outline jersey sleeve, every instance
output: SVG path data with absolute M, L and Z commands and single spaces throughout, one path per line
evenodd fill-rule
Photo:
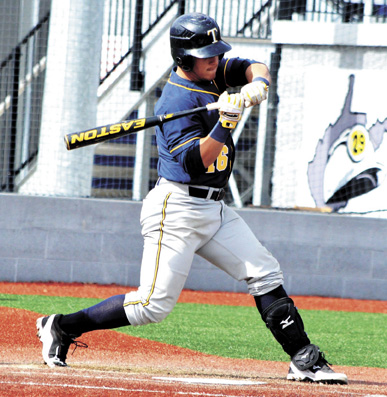
M 162 134 L 169 154 L 175 158 L 183 151 L 186 150 L 198 140 L 206 136 L 217 121 L 219 117 L 217 109 L 209 112 L 197 113 L 174 120 L 163 124 L 161 128 Z M 183 110 L 192 109 L 203 106 L 214 101 L 214 96 L 211 92 L 201 91 L 197 89 L 184 89 L 171 85 L 167 87 L 166 95 L 162 107 L 156 110 L 162 114 L 169 113 L 173 107 L 173 112 L 177 112 Z
M 255 63 L 262 63 L 251 59 L 234 58 L 226 59 L 228 58 L 223 58 L 220 63 L 215 80 L 219 88 L 220 92 L 222 92 L 228 88 L 226 87 L 235 87 L 244 85 L 248 83 L 245 75 L 247 68 L 251 65 Z
M 163 133 L 166 138 L 167 148 L 169 152 L 172 156 L 176 158 L 182 151 L 186 150 L 197 141 L 204 136 L 201 125 L 198 119 L 198 115 L 193 115 L 172 121 L 163 125 Z
M 202 174 L 206 171 L 203 164 L 200 152 L 200 138 L 204 136 L 201 126 L 197 119 L 197 116 L 193 116 L 175 120 L 163 125 L 163 134 L 170 138 L 166 140 L 168 155 L 175 160 L 174 161 L 178 162 L 185 173 L 189 175 L 191 180 L 196 177 Z

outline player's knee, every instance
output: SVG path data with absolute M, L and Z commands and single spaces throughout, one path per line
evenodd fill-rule
M 254 296 L 263 295 L 273 290 L 282 285 L 284 280 L 282 271 L 280 269 L 276 269 L 276 270 L 272 272 L 267 274 L 266 276 L 253 278 L 249 279 L 247 282 L 248 289 L 250 294 Z
M 169 315 L 170 311 L 162 310 L 155 310 L 151 308 L 146 308 L 144 311 L 144 317 L 146 318 L 147 322 L 147 324 L 152 323 L 159 323 L 161 322 Z
M 158 299 L 153 296 L 145 300 L 141 299 L 141 296 L 138 291 L 134 291 L 127 294 L 124 306 L 127 317 L 131 325 L 135 326 L 140 325 L 144 325 L 152 323 L 159 323 L 165 319 L 173 309 L 177 301 L 173 299 Z
M 161 308 L 150 305 L 152 304 L 144 305 L 142 303 L 138 303 L 134 305 L 129 305 L 125 307 L 126 313 L 130 323 L 134 326 L 151 324 L 152 323 L 158 323 L 162 321 L 167 317 L 171 310 L 172 309 L 166 308 Z

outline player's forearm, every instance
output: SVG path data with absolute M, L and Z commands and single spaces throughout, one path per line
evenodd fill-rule
M 254 63 L 249 66 L 246 70 L 245 75 L 246 73 L 246 78 L 250 84 L 250 82 L 252 82 L 254 78 L 261 77 L 265 79 L 271 84 L 271 77 L 270 72 L 268 68 L 265 64 L 261 63 Z

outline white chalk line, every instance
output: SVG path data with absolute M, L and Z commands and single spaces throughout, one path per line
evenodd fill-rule
M 265 382 L 258 381 L 242 380 L 229 379 L 215 378 L 186 378 L 182 377 L 178 378 L 174 377 L 153 377 L 153 379 L 173 382 L 179 382 L 191 384 L 198 384 L 221 385 L 236 385 L 240 386 L 249 385 L 259 385 L 268 384 Z
M 215 378 L 185 377 L 156 377 L 154 376 L 150 379 L 171 382 L 178 382 L 190 384 L 228 385 L 236 385 L 240 386 L 249 385 L 260 385 L 267 384 L 267 382 L 257 381 L 253 381 L 249 379 L 237 379 Z M 79 373 L 71 373 L 71 377 L 82 378 L 88 378 L 106 380 L 117 380 L 118 377 L 121 381 L 125 380 L 133 382 L 134 381 L 144 381 L 144 378 L 138 378 L 138 374 L 122 373 L 107 372 L 102 372 L 98 370 L 92 370 L 95 374 L 90 375 Z M 48 371 L 40 371 L 40 374 L 44 374 L 52 376 L 64 376 L 62 371 L 57 372 L 50 370 Z M 29 368 L 24 368 L 19 371 L 9 371 L 8 374 L 23 374 L 28 375 L 32 373 L 26 370 Z
M 60 387 L 65 388 L 88 389 L 110 391 L 136 392 L 143 393 L 166 394 L 170 395 L 172 391 L 168 390 L 159 390 L 139 389 L 117 388 L 115 387 L 97 386 L 77 385 L 73 384 L 55 384 L 40 382 L 18 382 L 4 381 L 0 381 L 0 384 L 14 384 L 26 386 Z M 240 397 L 235 395 L 226 394 L 198 392 L 191 392 L 173 391 L 174 394 L 179 395 L 190 395 L 212 397 Z M 246 396 L 244 397 L 255 397 L 253 396 Z

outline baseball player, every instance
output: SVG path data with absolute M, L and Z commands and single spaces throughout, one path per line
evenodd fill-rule
M 239 215 L 223 202 L 224 190 L 232 170 L 235 154 L 232 136 L 245 107 L 258 105 L 266 99 L 271 79 L 267 66 L 254 60 L 235 58 L 226 59 L 224 55 L 232 47 L 222 40 L 218 24 L 209 16 L 198 13 L 189 13 L 176 18 L 170 29 L 171 53 L 176 64 L 155 108 L 155 114 L 167 114 L 218 102 L 219 110 L 202 113 L 171 121 L 155 129 L 159 154 L 158 168 L 159 180 L 143 201 L 141 221 L 144 244 L 140 283 L 138 290 L 109 298 L 96 305 L 68 315 L 53 315 L 37 319 L 38 336 L 43 344 L 43 359 L 51 367 L 66 366 L 66 356 L 71 343 L 77 343 L 76 338 L 89 331 L 160 322 L 172 311 L 184 286 L 195 254 L 199 255 L 238 280 L 246 282 L 249 293 L 253 296 L 262 319 L 291 360 L 288 379 L 333 383 L 347 383 L 347 376 L 333 371 L 316 345 L 312 344 L 304 330 L 303 322 L 293 302 L 283 288 L 283 275 L 277 260 L 261 244 Z M 228 95 L 226 88 L 242 86 L 240 93 Z

